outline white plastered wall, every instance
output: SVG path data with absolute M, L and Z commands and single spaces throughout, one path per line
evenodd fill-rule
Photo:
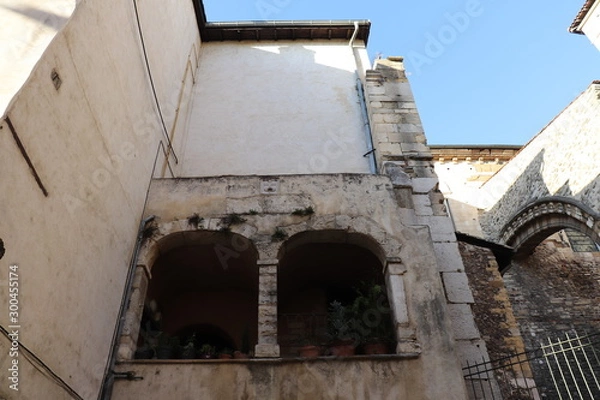
M 600 1 L 596 1 L 588 13 L 588 14 L 583 22 L 582 30 L 596 48 L 600 51 Z
M 158 145 L 164 138 L 145 63 L 132 1 L 105 0 L 80 2 L 69 20 L 43 53 L 22 88 L 12 100 L 6 114 L 48 193 L 47 198 L 36 182 L 6 120 L 0 123 L 0 234 L 7 251 L 0 261 L 0 283 L 6 284 L 9 264 L 19 265 L 19 340 L 83 398 L 96 398 L 107 362 L 128 267 L 131 258 Z M 158 1 L 146 0 L 140 3 L 140 17 L 159 100 L 164 103 L 174 93 L 179 93 L 189 54 L 200 44 L 192 2 L 170 2 L 168 8 Z M 5 381 L 0 387 L 0 398 L 15 399 L 71 398 L 52 379 L 33 368 L 22 349 L 20 356 L 20 392 L 11 391 Z M 8 356 L 8 341 L 0 335 L 0 369 L 5 372 L 13 359 Z M 0 325 L 8 327 L 8 296 L 0 297 Z M 56 89 L 51 78 L 52 69 L 60 75 L 61 85 Z M 178 30 L 169 29 L 175 19 Z M 177 106 L 162 105 L 166 111 Z
M 4 113 L 11 99 L 24 83 L 43 52 L 56 34 L 65 24 L 75 8 L 76 0 L 0 0 L 0 75 L 1 79 L 0 90 L 0 115 Z
M 365 48 L 352 50 L 347 41 L 281 41 L 277 42 L 235 42 L 203 44 L 197 82 L 194 88 L 192 111 L 187 138 L 184 148 L 181 177 L 224 175 L 315 173 L 369 173 L 368 159 L 362 156 L 367 150 L 364 127 L 356 85 L 357 64 L 368 65 Z

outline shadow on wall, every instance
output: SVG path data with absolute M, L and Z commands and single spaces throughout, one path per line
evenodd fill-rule
M 551 195 L 544 181 L 542 174 L 545 162 L 544 157 L 545 151 L 543 148 L 533 159 L 510 187 L 488 211 L 483 211 L 480 217 L 481 226 L 486 236 L 498 240 L 500 231 L 505 224 L 521 209 L 526 205 L 538 199 Z M 482 186 L 482 190 L 485 190 L 486 185 L 502 172 L 503 168 L 498 173 Z M 510 161 L 505 167 L 510 166 Z
M 528 205 L 538 200 L 552 196 L 559 196 L 573 199 L 578 201 L 598 212 L 600 208 L 600 173 L 578 192 L 574 192 L 570 182 L 571 178 L 567 178 L 563 184 L 552 193 L 546 184 L 543 172 L 546 164 L 557 161 L 546 158 L 546 150 L 542 149 L 532 160 L 509 188 L 489 210 L 481 212 L 480 223 L 485 235 L 495 241 L 500 241 L 500 233 L 509 221 Z
M 13 7 L 8 6 L 4 5 L 0 5 L 0 7 L 22 15 L 32 20 L 37 21 L 57 31 L 61 29 L 65 25 L 69 18 L 50 11 L 44 10 L 37 8 L 25 6 Z

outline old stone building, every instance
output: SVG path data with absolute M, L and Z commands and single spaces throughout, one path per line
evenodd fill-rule
M 465 378 L 465 367 L 511 352 L 527 350 L 532 335 L 547 330 L 551 318 L 531 320 L 537 298 L 525 291 L 545 278 L 565 275 L 569 283 L 544 298 L 575 316 L 593 308 L 595 291 L 584 283 L 596 276 L 594 253 L 586 252 L 577 271 L 554 266 L 575 262 L 560 235 L 541 241 L 564 227 L 580 231 L 598 243 L 598 86 L 596 82 L 522 150 L 514 147 L 428 148 L 401 56 L 370 62 L 366 50 L 370 29 L 369 21 L 208 22 L 201 1 L 54 1 L 26 0 L 0 9 L 23 34 L 10 37 L 4 51 L 20 63 L 2 62 L 0 69 L 12 82 L 2 94 L 1 148 L 2 204 L 0 219 L 2 291 L 0 298 L 0 368 L 9 374 L 0 387 L 0 397 L 8 399 L 258 398 L 463 399 L 492 395 L 508 397 L 535 379 L 530 366 L 515 373 L 513 381 L 476 373 Z M 387 349 L 368 351 L 375 338 L 384 339 Z M 561 271 L 547 273 L 527 265 L 549 265 Z M 215 359 L 216 352 L 235 353 L 236 359 Z M 312 357 L 298 354 L 311 344 Z M 23 36 L 36 46 L 22 46 Z
M 471 313 L 472 299 L 450 219 L 446 214 L 423 131 L 401 58 L 380 60 L 372 67 L 365 50 L 370 28 L 369 21 L 208 23 L 201 2 L 124 2 L 119 0 L 79 2 L 65 19 L 47 17 L 58 11 L 33 0 L 27 6 L 5 9 L 35 20 L 65 23 L 62 29 L 46 32 L 48 44 L 8 104 L 2 118 L 3 171 L 11 171 L 3 181 L 2 236 L 6 252 L 1 261 L 15 294 L 2 297 L 2 309 L 14 308 L 14 314 L 2 313 L 1 364 L 15 382 L 0 387 L 1 397 L 25 399 L 98 398 L 336 398 L 463 399 L 467 396 L 461 368 L 466 359 L 487 354 Z M 226 349 L 251 358 L 228 360 L 200 359 Z M 377 336 L 387 341 L 388 349 L 371 355 L 366 346 Z M 310 343 L 322 354 L 313 360 L 298 356 L 298 349 Z M 339 352 L 339 343 L 355 355 Z M 16 234 L 29 226 L 29 235 Z

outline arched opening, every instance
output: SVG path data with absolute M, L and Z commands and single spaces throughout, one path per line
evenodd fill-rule
M 297 356 L 300 348 L 308 345 L 319 347 L 326 352 L 327 346 L 339 340 L 351 339 L 358 352 L 372 339 L 382 339 L 391 350 L 394 339 L 390 310 L 386 295 L 382 258 L 384 253 L 378 244 L 365 235 L 340 231 L 316 231 L 297 234 L 286 242 L 280 255 L 278 282 L 278 333 L 282 356 Z
M 597 317 L 598 313 L 597 299 L 600 294 L 600 254 L 598 250 L 598 215 L 588 207 L 575 200 L 554 197 L 539 200 L 520 211 L 503 230 L 503 238 L 507 244 L 514 247 L 515 255 L 509 267 L 503 270 L 503 279 L 511 305 L 511 311 L 516 321 L 526 350 L 536 350 L 549 341 L 568 337 L 575 338 L 600 332 L 600 323 Z M 550 397 L 556 397 L 551 375 L 545 364 L 531 363 L 532 371 L 538 390 Z
M 501 241 L 507 245 L 514 248 L 516 259 L 527 257 L 544 240 L 554 234 L 565 229 L 578 232 L 580 237 L 587 238 L 596 244 L 600 244 L 600 216 L 592 209 L 579 201 L 569 198 L 554 196 L 540 199 L 528 205 L 515 214 L 501 230 Z
M 256 341 L 258 326 L 258 285 L 257 252 L 251 242 L 239 235 L 228 232 L 197 231 L 187 233 L 177 239 L 169 238 L 168 250 L 159 255 L 151 270 L 152 278 L 149 282 L 137 348 L 147 352 L 136 352 L 137 358 L 208 358 L 224 351 L 230 353 L 236 350 L 248 353 Z M 158 354 L 161 347 L 171 348 L 170 356 L 168 350 Z M 188 352 L 183 354 L 187 346 Z

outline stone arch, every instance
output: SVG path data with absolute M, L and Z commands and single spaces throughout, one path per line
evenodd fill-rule
M 355 245 L 371 252 L 380 262 L 385 267 L 387 258 L 385 249 L 373 238 L 367 234 L 338 229 L 323 229 L 321 230 L 312 230 L 300 232 L 287 239 L 279 249 L 278 258 L 280 260 L 288 253 L 294 249 L 305 244 L 312 243 L 334 243 Z
M 138 255 L 137 265 L 145 267 L 149 273 L 151 268 L 159 256 L 177 247 L 192 244 L 198 241 L 200 237 L 205 237 L 210 236 L 214 238 L 225 237 L 223 234 L 228 232 L 234 234 L 233 239 L 220 244 L 226 245 L 234 251 L 243 251 L 250 247 L 254 247 L 257 229 L 253 226 L 245 223 L 233 225 L 226 231 L 219 230 L 218 226 L 221 222 L 221 218 L 209 218 L 196 224 L 191 224 L 187 219 L 177 220 L 169 222 L 161 222 L 155 225 L 154 233 L 149 238 L 145 240 Z
M 313 346 L 326 344 L 330 305 L 335 301 L 346 307 L 350 307 L 357 296 L 357 288 L 364 292 L 375 287 L 379 290 L 385 290 L 386 285 L 384 270 L 387 260 L 384 249 L 370 235 L 338 229 L 325 229 L 299 232 L 285 241 L 279 251 L 278 291 L 279 295 L 278 314 L 281 350 L 283 355 L 294 355 L 298 349 L 308 338 Z M 356 346 L 360 344 L 360 331 L 364 335 L 371 335 L 370 331 L 389 332 L 390 338 L 395 335 L 390 308 L 384 292 L 381 296 L 385 305 L 380 309 L 372 309 L 370 314 L 364 317 L 374 317 L 375 322 L 368 320 L 366 324 L 362 319 L 354 319 L 356 331 L 349 335 L 356 335 Z
M 126 313 L 126 324 L 119 349 L 119 358 L 131 359 L 146 328 L 149 311 L 162 315 L 161 331 L 184 340 L 194 332 L 197 339 L 202 335 L 209 340 L 218 336 L 214 332 L 225 332 L 219 345 L 230 348 L 232 342 L 237 350 L 242 348 L 245 334 L 250 344 L 256 342 L 258 322 L 257 307 L 259 270 L 258 265 L 259 253 L 252 240 L 240 233 L 254 233 L 250 226 L 240 226 L 224 231 L 203 229 L 210 226 L 211 221 L 206 221 L 205 225 L 191 227 L 186 220 L 159 224 L 153 228 L 151 237 L 147 238 L 139 254 L 130 305 Z M 231 308 L 242 307 L 237 313 L 240 318 L 235 318 L 236 311 Z M 197 312 L 203 304 L 207 312 Z M 223 312 L 222 307 L 229 308 L 229 312 Z
M 396 236 L 390 233 L 387 229 L 371 219 L 363 216 L 330 214 L 313 216 L 307 221 L 297 224 L 292 224 L 282 227 L 288 236 L 287 240 L 279 243 L 275 255 L 280 260 L 290 248 L 290 243 L 302 244 L 303 242 L 316 240 L 321 242 L 324 237 L 331 236 L 327 239 L 336 242 L 348 242 L 365 248 L 374 253 L 385 266 L 389 258 L 400 257 L 401 243 Z
M 513 248 L 517 258 L 526 256 L 532 252 L 534 248 L 550 235 L 562 229 L 570 228 L 584 233 L 597 243 L 600 243 L 600 215 L 592 209 L 581 202 L 571 198 L 557 196 L 553 196 L 536 200 L 517 212 L 502 229 L 500 237 L 502 243 Z

